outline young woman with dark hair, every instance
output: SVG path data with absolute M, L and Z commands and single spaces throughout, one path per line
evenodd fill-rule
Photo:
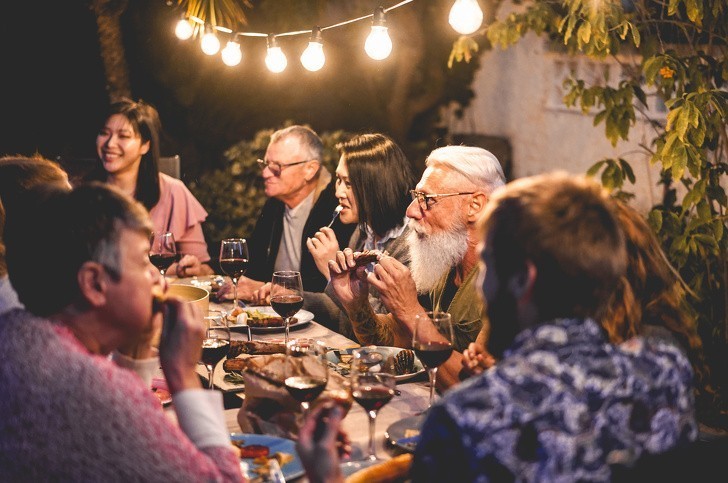
M 168 272 L 181 277 L 214 273 L 207 263 L 210 259 L 201 225 L 208 215 L 206 211 L 182 181 L 159 172 L 161 122 L 157 110 L 146 102 L 124 98 L 111 104 L 106 114 L 105 121 L 97 135 L 96 146 L 100 165 L 87 179 L 102 181 L 115 186 L 141 203 L 149 210 L 154 226 L 154 230 L 160 232 L 173 232 L 178 252 L 182 257 L 178 263 L 169 268 Z

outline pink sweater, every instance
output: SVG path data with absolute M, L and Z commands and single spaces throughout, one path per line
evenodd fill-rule
M 189 254 L 194 255 L 202 262 L 208 262 L 210 258 L 201 225 L 208 215 L 206 211 L 182 181 L 160 172 L 160 200 L 150 211 L 154 230 L 164 232 L 169 231 L 173 233 L 178 248 L 178 252 L 182 255 Z
M 36 317 L 23 310 L 13 310 L 0 315 L 0 474 L 1 481 L 162 481 L 166 482 L 241 481 L 239 461 L 229 447 L 213 446 L 197 449 L 178 426 L 164 414 L 158 400 L 133 372 L 118 367 L 106 357 L 89 354 L 65 325 Z

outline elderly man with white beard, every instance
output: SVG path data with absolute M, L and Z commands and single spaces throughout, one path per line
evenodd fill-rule
M 479 343 L 486 344 L 488 330 L 483 325 L 484 306 L 476 287 L 479 236 L 477 223 L 492 192 L 506 183 L 501 165 L 493 154 L 482 148 L 463 146 L 447 146 L 433 150 L 427 159 L 425 171 L 412 194 L 413 200 L 406 212 L 412 231 L 408 239 L 411 255 L 410 269 L 392 257 L 382 256 L 371 272 L 355 265 L 353 252 L 349 248 L 337 253 L 336 259 L 329 262 L 331 287 L 352 322 L 355 334 L 362 344 L 377 344 L 410 348 L 416 315 L 425 311 L 417 298 L 418 293 L 429 294 L 433 310 L 450 312 L 453 322 L 455 351 L 450 359 L 438 369 L 438 386 L 445 389 L 458 381 L 463 351 L 477 338 Z M 375 314 L 367 299 L 369 283 L 379 290 L 381 299 L 390 312 L 386 314 Z

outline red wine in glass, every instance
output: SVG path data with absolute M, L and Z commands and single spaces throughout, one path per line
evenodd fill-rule
M 303 307 L 303 297 L 299 295 L 278 295 L 271 297 L 271 305 L 274 311 L 280 316 L 284 318 L 292 317 Z
M 220 339 L 203 339 L 202 346 L 202 355 L 201 359 L 204 364 L 213 366 L 220 362 L 228 353 L 229 341 Z
M 451 314 L 439 311 L 431 311 L 415 315 L 415 326 L 413 332 L 412 347 L 420 360 L 427 369 L 430 382 L 430 390 L 429 407 L 433 403 L 435 394 L 437 370 L 451 355 L 453 351 L 452 344 L 454 337 Z
M 444 363 L 451 355 L 453 351 L 453 346 L 448 342 L 422 342 L 412 345 L 415 353 L 424 366 L 428 369 L 438 367 Z
M 270 299 L 273 310 L 284 319 L 284 328 L 285 326 L 284 340 L 287 345 L 289 339 L 289 329 L 291 318 L 303 307 L 303 290 L 300 272 L 296 271 L 275 271 L 273 275 L 271 283 Z
M 247 269 L 249 260 L 246 258 L 225 258 L 220 260 L 220 268 L 224 273 L 232 278 L 237 279 L 244 275 Z
M 377 411 L 380 409 L 390 401 L 394 395 L 394 390 L 395 389 L 383 386 L 365 386 L 351 392 L 353 399 L 367 411 Z
M 162 273 L 166 272 L 167 269 L 175 262 L 177 257 L 172 254 L 150 254 L 149 257 L 152 264 Z
M 300 403 L 306 402 L 310 402 L 317 398 L 324 390 L 327 383 L 327 379 L 303 376 L 293 376 L 285 379 L 285 386 L 291 396 Z

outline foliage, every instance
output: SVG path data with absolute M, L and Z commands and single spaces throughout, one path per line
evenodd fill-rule
M 214 252 L 223 238 L 234 237 L 247 237 L 251 235 L 256 221 L 266 199 L 257 159 L 264 157 L 267 145 L 274 129 L 265 129 L 256 133 L 252 139 L 244 139 L 227 149 L 224 154 L 226 165 L 221 168 L 204 173 L 198 180 L 190 183 L 190 190 L 207 210 L 209 215 L 203 227 L 210 251 Z M 319 133 L 324 145 L 324 153 L 323 166 L 333 174 L 339 158 L 336 144 L 348 138 L 349 134 L 341 131 Z M 295 124 L 288 120 L 283 127 Z
M 638 115 L 646 115 L 648 90 L 663 101 L 668 110 L 665 119 L 650 119 L 655 135 L 652 143 L 642 147 L 652 163 L 660 167 L 664 195 L 660 203 L 652 207 L 648 217 L 670 260 L 678 270 L 694 295 L 690 300 L 714 378 L 722 393 L 723 409 L 728 398 L 728 323 L 726 303 L 728 297 L 728 240 L 725 185 L 727 172 L 728 136 L 726 121 L 728 110 L 728 62 L 726 56 L 728 37 L 728 4 L 723 0 L 595 0 L 564 0 L 559 2 L 543 0 L 514 0 L 509 13 L 489 24 L 484 32 L 491 45 L 505 48 L 515 43 L 528 32 L 545 35 L 571 54 L 600 58 L 621 53 L 638 54 L 616 57 L 623 65 L 623 75 L 616 86 L 590 85 L 579 79 L 566 80 L 564 103 L 568 106 L 579 106 L 584 113 L 596 110 L 594 125 L 603 124 L 606 136 L 615 147 L 620 139 L 627 139 Z M 629 163 L 624 158 L 599 160 L 587 173 L 593 176 L 600 175 L 602 183 L 623 198 L 631 196 L 625 189 L 625 181 L 635 184 L 635 176 Z M 461 41 L 453 47 L 453 56 L 467 57 L 462 51 L 468 44 Z M 638 58 L 634 65 L 626 65 L 625 58 Z M 499 7 L 507 3 L 496 0 Z

